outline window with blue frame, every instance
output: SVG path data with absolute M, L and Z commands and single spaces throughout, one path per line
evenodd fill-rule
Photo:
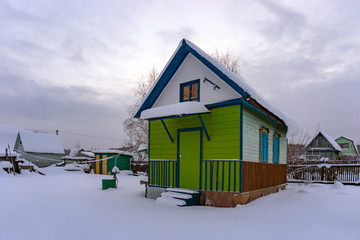
M 268 135 L 269 131 L 268 129 L 263 127 L 263 128 L 260 129 L 260 161 L 263 162 L 267 162 L 268 160 Z
M 200 85 L 200 80 L 196 80 L 192 81 L 180 84 L 180 102 L 191 101 L 200 101 L 200 90 L 199 83 Z
M 279 162 L 279 157 L 280 151 L 279 153 L 280 148 L 279 150 L 280 144 L 280 135 L 278 134 L 274 134 L 273 141 L 273 163 L 274 163 L 278 164 Z

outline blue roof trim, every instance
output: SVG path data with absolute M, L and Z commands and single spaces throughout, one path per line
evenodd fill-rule
M 157 82 L 152 91 L 148 96 L 147 98 L 143 103 L 137 112 L 134 117 L 139 118 L 142 111 L 151 108 L 154 103 L 172 77 L 188 54 L 188 52 L 185 47 L 186 43 L 183 39 L 182 44 L 174 56 L 172 60 L 164 71 L 160 78 Z
M 227 100 L 225 101 L 212 104 L 208 104 L 204 106 L 209 109 L 221 107 L 232 106 L 236 105 L 240 105 L 242 101 L 242 98 L 238 98 L 238 99 Z
M 218 76 L 222 79 L 235 90 L 243 97 L 246 98 L 250 97 L 250 94 L 249 94 L 240 87 L 233 81 L 206 59 L 197 52 L 192 48 L 188 45 L 186 43 L 186 49 L 191 53 L 200 61 L 211 70 Z
M 250 94 L 245 91 L 216 67 L 203 57 L 186 43 L 185 39 L 183 39 L 181 45 L 157 82 L 152 91 L 148 96 L 134 116 L 134 117 L 139 118 L 142 111 L 151 108 L 159 96 L 182 63 L 188 54 L 189 53 L 193 54 L 196 58 L 211 70 L 218 76 L 222 79 L 230 86 L 236 91 L 244 98 L 250 97 Z

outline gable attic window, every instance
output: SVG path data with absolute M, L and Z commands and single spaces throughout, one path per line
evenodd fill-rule
M 193 101 L 200 101 L 200 89 L 199 87 L 200 81 L 199 79 L 197 80 L 191 81 L 180 84 L 180 102 Z

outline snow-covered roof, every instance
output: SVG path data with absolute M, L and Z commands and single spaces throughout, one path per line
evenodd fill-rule
M 15 154 L 13 151 L 14 146 L 16 141 L 16 137 L 17 137 L 19 131 L 23 131 L 25 130 L 21 127 L 4 125 L 0 125 L 0 156 L 5 156 L 5 148 L 8 148 L 8 145 L 10 145 L 11 150 L 10 154 L 15 155 Z
M 140 119 L 148 119 L 173 116 L 178 116 L 192 114 L 202 113 L 206 113 L 210 112 L 202 103 L 198 102 L 183 102 L 179 103 L 163 106 L 152 108 L 142 111 Z
M 322 131 L 318 131 L 320 132 L 316 132 L 318 133 L 316 134 L 315 135 L 310 141 L 307 145 L 308 146 L 316 137 L 317 136 L 320 134 L 322 134 L 325 138 L 332 146 L 332 147 L 338 151 L 342 151 L 342 149 L 331 136 L 326 133 Z M 317 148 L 318 149 L 312 148 L 315 150 L 321 150 Z M 326 148 L 322 149 L 325 150 L 326 150 Z
M 83 151 L 80 152 L 80 153 L 85 156 L 92 158 L 95 158 L 95 154 L 91 152 Z
M 25 152 L 43 153 L 64 154 L 64 149 L 58 135 L 47 134 L 30 132 L 31 131 L 20 131 L 19 134 Z
M 331 136 L 326 133 L 322 131 L 319 132 L 327 139 L 327 140 L 336 150 L 341 151 L 342 151 L 342 149 Z
M 117 154 L 130 156 L 132 157 L 133 155 L 134 154 L 126 151 L 118 150 L 93 150 L 93 153 L 104 154 Z
M 61 158 L 64 160 L 87 160 L 85 161 L 89 160 L 93 160 L 95 158 L 87 157 L 80 157 L 82 156 L 78 157 L 69 156 L 65 156 Z
M 157 97 L 154 95 L 153 90 L 159 86 L 164 87 L 164 84 L 158 84 L 160 80 L 164 78 L 163 76 L 167 69 L 173 61 L 175 57 L 180 56 L 176 54 L 182 49 L 186 49 L 182 51 L 194 52 L 196 57 L 201 61 L 205 61 L 214 67 L 222 73 L 226 79 L 228 84 L 242 95 L 246 99 L 250 97 L 279 118 L 283 121 L 288 128 L 287 136 L 292 136 L 298 134 L 299 128 L 296 122 L 284 113 L 277 108 L 271 105 L 268 100 L 266 100 L 244 81 L 242 78 L 231 71 L 222 64 L 215 60 L 189 40 L 183 39 L 163 70 L 159 76 L 156 82 L 148 93 L 143 102 L 140 106 L 135 116 L 138 117 L 145 110 L 150 108 Z M 181 57 L 187 56 L 186 54 L 182 54 Z

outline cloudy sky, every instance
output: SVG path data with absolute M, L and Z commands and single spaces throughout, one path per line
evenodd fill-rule
M 160 72 L 182 39 L 187 38 L 208 53 L 212 53 L 217 49 L 221 51 L 229 50 L 240 57 L 240 69 L 242 77 L 273 104 L 295 119 L 303 130 L 313 134 L 318 127 L 334 137 L 345 135 L 360 143 L 360 27 L 360 1 L 292 1 L 238 1 L 234 0 L 202 1 L 155 1 L 89 0 L 85 1 L 47 0 L 0 0 L 0 124 L 21 126 L 26 129 L 59 130 L 64 147 L 70 147 L 79 142 L 82 147 L 106 148 L 119 146 L 124 138 L 122 123 L 128 117 L 126 106 L 135 102 L 133 91 L 139 78 L 149 72 L 153 66 Z

